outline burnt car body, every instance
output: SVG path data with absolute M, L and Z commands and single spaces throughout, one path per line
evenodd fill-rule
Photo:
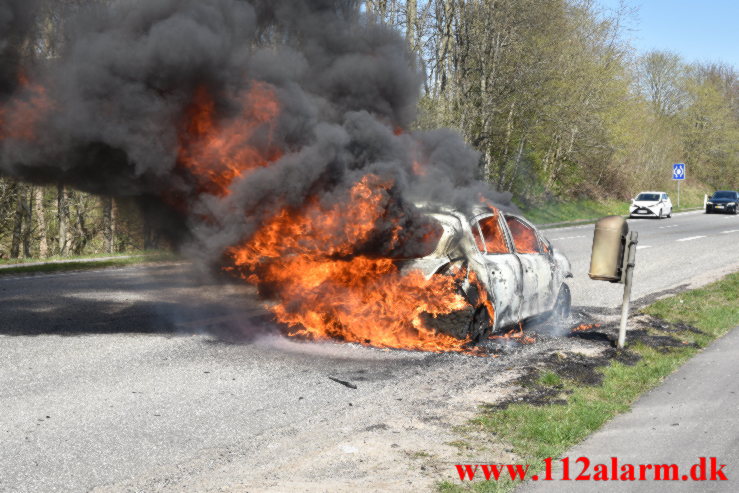
M 440 273 L 459 276 L 459 287 L 474 309 L 467 323 L 466 334 L 457 332 L 454 336 L 478 339 L 490 332 L 506 328 L 528 319 L 554 315 L 565 316 L 569 313 L 570 295 L 565 279 L 572 276 L 570 262 L 525 219 L 487 207 L 474 209 L 468 213 L 437 206 L 419 205 L 426 215 L 438 222 L 444 230 L 433 252 L 422 258 L 408 260 L 401 266 L 404 271 L 418 269 L 428 277 Z M 493 308 L 485 310 L 484 301 L 489 301 Z
M 735 214 L 739 213 L 739 192 L 733 191 L 716 191 L 708 200 L 706 203 L 706 214 L 717 213 L 730 213 Z

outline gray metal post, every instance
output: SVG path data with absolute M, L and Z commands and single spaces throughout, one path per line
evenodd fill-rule
M 678 210 L 680 207 L 680 184 L 681 180 L 677 180 L 677 199 Z
M 638 233 L 632 230 L 627 237 L 627 250 L 625 253 L 628 257 L 625 268 L 624 279 L 624 289 L 621 319 L 618 342 L 618 348 L 623 348 L 625 343 L 627 319 L 629 314 L 631 290 L 632 284 L 633 272 L 635 265 L 636 248 L 638 241 Z

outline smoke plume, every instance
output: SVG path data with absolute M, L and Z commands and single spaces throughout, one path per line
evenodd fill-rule
M 220 262 L 231 246 L 247 242 L 279 214 L 317 214 L 344 207 L 360 196 L 374 200 L 380 212 L 371 216 L 372 231 L 353 240 L 336 241 L 334 256 L 377 255 L 408 251 L 426 231 L 413 203 L 427 200 L 464 208 L 482 197 L 504 206 L 509 200 L 478 180 L 479 156 L 453 130 L 411 131 L 423 76 L 400 35 L 366 15 L 354 0 L 120 0 L 107 3 L 89 2 L 70 10 L 71 14 L 55 20 L 61 28 L 56 51 L 41 54 L 38 25 L 44 25 L 57 2 L 1 0 L 0 15 L 0 173 L 38 183 L 61 183 L 94 193 L 136 198 L 165 220 L 170 233 L 209 262 Z M 343 232 L 355 218 L 344 217 L 330 227 Z M 359 185 L 370 190 L 362 196 Z

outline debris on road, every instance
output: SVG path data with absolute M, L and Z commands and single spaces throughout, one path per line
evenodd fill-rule
M 333 377 L 329 376 L 328 378 L 333 381 L 352 389 L 357 389 L 358 387 L 350 382 Z

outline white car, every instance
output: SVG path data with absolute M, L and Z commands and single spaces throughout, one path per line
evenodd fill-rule
M 634 199 L 632 199 L 629 211 L 629 217 L 633 218 L 638 217 L 656 217 L 661 220 L 664 217 L 671 217 L 673 208 L 672 203 L 667 193 L 659 191 L 650 191 L 646 192 L 642 192 Z
M 441 273 L 449 275 L 461 272 L 465 274 L 459 280 L 459 289 L 470 305 L 466 320 L 462 313 L 450 315 L 450 324 L 441 318 L 427 320 L 428 324 L 438 330 L 460 338 L 469 337 L 476 341 L 490 332 L 512 326 L 518 322 L 544 315 L 556 320 L 564 319 L 569 315 L 571 298 L 565 279 L 572 277 L 570 262 L 530 223 L 523 218 L 486 207 L 467 212 L 426 204 L 418 204 L 426 216 L 434 220 L 438 229 L 436 235 L 429 239 L 429 253 L 423 257 L 405 260 L 402 264 L 402 271 L 420 270 L 426 277 Z M 472 274 L 481 284 L 472 282 Z M 484 297 L 479 291 L 480 287 L 487 293 Z

